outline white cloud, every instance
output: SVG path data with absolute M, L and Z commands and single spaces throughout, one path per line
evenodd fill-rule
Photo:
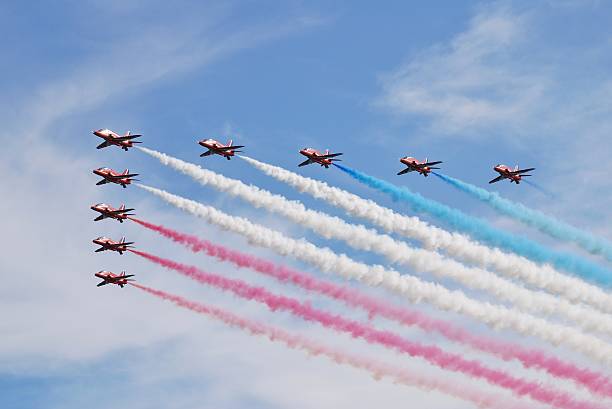
M 415 55 L 404 65 L 390 74 L 384 75 L 381 80 L 383 93 L 377 102 L 379 106 L 399 115 L 424 115 L 430 119 L 435 129 L 451 133 L 501 123 L 511 117 L 517 120 L 528 115 L 541 97 L 546 87 L 546 81 L 541 73 L 521 68 L 515 62 L 517 46 L 524 43 L 527 17 L 513 13 L 504 8 L 483 10 L 471 20 L 466 31 L 459 34 L 448 43 L 435 46 L 425 52 Z

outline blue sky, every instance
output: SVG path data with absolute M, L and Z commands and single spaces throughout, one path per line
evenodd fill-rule
M 92 273 L 101 269 L 134 271 L 144 284 L 215 302 L 254 317 L 269 320 L 360 351 L 395 356 L 195 285 L 127 255 L 92 255 L 91 238 L 103 235 L 132 237 L 143 248 L 306 298 L 304 293 L 190 254 L 130 224 L 92 223 L 91 203 L 132 204 L 143 219 L 171 225 L 305 269 L 309 267 L 277 256 L 165 206 L 139 190 L 96 185 L 91 169 L 103 166 L 137 171 L 145 183 L 214 205 L 369 262 L 382 261 L 375 256 L 356 253 L 340 243 L 326 241 L 290 223 L 193 183 L 136 151 L 94 150 L 98 142 L 90 131 L 101 127 L 143 133 L 145 145 L 298 200 L 318 209 L 346 217 L 336 210 L 255 173 L 244 161 L 197 157 L 202 150 L 195 142 L 201 138 L 234 139 L 254 158 L 292 169 L 301 161 L 297 150 L 306 146 L 343 152 L 346 164 L 488 219 L 499 226 L 572 251 L 491 212 L 488 208 L 432 178 L 396 175 L 401 155 L 443 160 L 443 172 L 483 187 L 493 175 L 493 164 L 536 166 L 534 180 L 555 194 L 554 200 L 525 185 L 496 184 L 498 192 L 611 239 L 612 63 L 612 5 L 602 1 L 401 2 L 295 1 L 167 2 L 119 1 L 3 2 L 0 6 L 1 133 L 0 170 L 2 174 L 0 210 L 5 216 L 0 272 L 5 278 L 0 291 L 0 406 L 10 408 L 147 407 L 194 408 L 305 408 L 395 406 L 408 400 L 432 408 L 470 408 L 469 404 L 442 395 L 373 381 L 366 375 L 243 334 L 127 289 L 95 289 Z M 339 171 L 311 166 L 298 169 L 301 174 L 325 180 L 405 213 L 409 209 L 357 184 Z M 422 370 L 435 371 L 408 360 Z M 405 332 L 426 339 L 415 330 Z M 478 331 L 486 330 L 464 319 Z

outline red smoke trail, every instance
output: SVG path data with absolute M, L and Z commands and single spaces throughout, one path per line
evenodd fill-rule
M 426 331 L 436 332 L 451 340 L 469 345 L 476 349 L 494 354 L 506 360 L 517 359 L 526 367 L 544 370 L 553 376 L 570 379 L 584 386 L 593 392 L 612 397 L 612 381 L 605 375 L 567 363 L 542 351 L 524 348 L 514 344 L 474 335 L 465 330 L 445 321 L 431 318 L 424 314 L 371 297 L 353 289 L 341 286 L 315 278 L 308 274 L 291 269 L 248 254 L 217 245 L 192 235 L 184 234 L 162 226 L 131 218 L 135 222 L 189 248 L 195 252 L 203 252 L 222 261 L 228 261 L 240 267 L 247 267 L 277 279 L 283 282 L 290 282 L 305 289 L 323 294 L 352 306 L 363 308 L 371 315 L 380 315 L 410 326 L 415 325 Z
M 293 349 L 302 350 L 313 356 L 323 355 L 328 357 L 338 364 L 344 364 L 369 371 L 374 379 L 378 380 L 385 377 L 391 378 L 396 382 L 429 390 L 435 389 L 452 396 L 475 403 L 479 408 L 514 409 L 524 408 L 524 405 L 516 402 L 506 402 L 499 396 L 482 392 L 467 385 L 445 380 L 437 376 L 429 376 L 413 373 L 404 369 L 384 364 L 370 359 L 349 354 L 324 345 L 298 335 L 291 334 L 280 329 L 255 321 L 243 318 L 221 309 L 194 302 L 181 297 L 135 283 L 129 283 L 133 286 L 162 299 L 172 302 L 181 307 L 218 319 L 226 324 L 246 331 L 253 335 L 263 336 L 272 341 L 280 342 Z
M 417 357 L 421 357 L 441 368 L 484 379 L 490 383 L 510 390 L 520 396 L 528 396 L 535 400 L 565 409 L 604 409 L 594 403 L 574 400 L 569 394 L 548 389 L 535 382 L 529 382 L 512 376 L 502 371 L 491 369 L 476 361 L 465 359 L 458 355 L 446 352 L 435 346 L 424 345 L 407 340 L 392 332 L 378 330 L 373 327 L 314 308 L 307 303 L 303 303 L 296 299 L 274 294 L 261 287 L 252 286 L 243 281 L 231 279 L 205 272 L 193 266 L 186 265 L 137 250 L 129 251 L 162 266 L 176 271 L 201 283 L 231 292 L 240 297 L 265 303 L 271 311 L 287 311 L 307 321 L 317 322 L 325 327 L 349 334 L 353 337 L 363 339 L 370 343 L 377 344 Z

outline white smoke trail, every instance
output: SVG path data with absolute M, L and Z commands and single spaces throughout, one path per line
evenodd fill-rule
M 522 280 L 529 284 L 564 297 L 573 302 L 587 304 L 607 313 L 612 313 L 612 296 L 601 289 L 577 278 L 561 274 L 549 265 L 539 265 L 523 257 L 485 246 L 471 240 L 465 235 L 450 232 L 430 225 L 416 217 L 401 215 L 370 200 L 363 198 L 338 188 L 330 186 L 324 182 L 305 177 L 276 166 L 270 165 L 245 156 L 239 156 L 257 169 L 274 178 L 291 186 L 300 192 L 309 194 L 344 210 L 350 215 L 365 219 L 387 231 L 421 241 L 426 248 L 442 250 L 449 255 L 460 260 L 499 272 L 511 278 Z
M 241 198 L 257 207 L 264 207 L 268 210 L 282 214 L 291 220 L 318 233 L 324 237 L 342 240 L 355 249 L 378 252 L 392 262 L 408 266 L 417 271 L 431 273 L 441 277 L 454 279 L 464 285 L 475 289 L 487 291 L 495 296 L 511 302 L 521 310 L 537 314 L 551 315 L 556 314 L 570 320 L 586 331 L 594 331 L 612 336 L 612 317 L 588 307 L 572 304 L 564 299 L 557 298 L 546 293 L 532 291 L 480 268 L 470 268 L 454 260 L 448 259 L 433 251 L 412 248 L 403 242 L 395 240 L 387 235 L 382 235 L 361 225 L 350 224 L 339 218 L 305 208 L 303 204 L 297 201 L 289 201 L 284 197 L 224 176 L 198 166 L 150 149 L 142 148 L 144 152 L 156 158 L 163 164 L 171 167 L 191 177 L 200 183 Z
M 338 274 L 346 278 L 355 279 L 372 286 L 381 286 L 403 296 L 412 302 L 428 302 L 441 309 L 467 315 L 496 329 L 510 328 L 522 334 L 537 337 L 555 345 L 562 345 L 573 349 L 603 363 L 612 364 L 612 346 L 594 337 L 581 333 L 573 328 L 558 325 L 514 310 L 471 299 L 459 291 L 451 291 L 439 285 L 425 282 L 413 276 L 400 275 L 397 271 L 387 269 L 379 265 L 368 265 L 354 261 L 344 254 L 338 254 L 328 248 L 320 248 L 305 240 L 296 240 L 288 237 L 279 232 L 253 223 L 246 219 L 228 215 L 212 207 L 145 185 L 136 185 L 141 188 L 156 195 L 168 203 L 221 228 L 244 236 L 250 243 L 268 248 L 284 256 L 289 256 L 310 264 L 325 272 Z

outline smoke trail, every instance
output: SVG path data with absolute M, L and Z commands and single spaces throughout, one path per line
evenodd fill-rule
M 156 158 L 163 164 L 171 167 L 191 177 L 200 183 L 241 198 L 255 206 L 282 214 L 294 222 L 311 229 L 326 238 L 336 238 L 344 241 L 352 247 L 359 250 L 374 251 L 384 256 L 391 262 L 408 266 L 420 272 L 431 273 L 439 277 L 453 279 L 468 287 L 486 291 L 499 298 L 509 301 L 521 310 L 537 314 L 562 316 L 587 331 L 612 335 L 612 318 L 590 308 L 572 304 L 566 300 L 557 298 L 545 293 L 532 291 L 480 268 L 470 268 L 454 260 L 448 259 L 433 251 L 411 248 L 406 243 L 398 241 L 387 235 L 382 235 L 361 225 L 350 224 L 339 218 L 305 208 L 301 202 L 288 200 L 284 197 L 224 176 L 162 153 L 141 147 L 140 150 Z
M 527 396 L 535 400 L 561 408 L 574 409 L 599 408 L 598 404 L 576 401 L 568 394 L 546 388 L 537 383 L 526 381 L 512 376 L 503 371 L 489 368 L 477 361 L 465 359 L 458 355 L 447 352 L 436 346 L 426 345 L 411 341 L 389 331 L 378 330 L 368 325 L 317 309 L 306 303 L 293 298 L 274 294 L 261 287 L 252 286 L 241 280 L 230 279 L 203 271 L 193 266 L 186 265 L 137 250 L 129 251 L 159 265 L 178 272 L 203 284 L 212 286 L 231 293 L 244 299 L 257 301 L 264 304 L 272 311 L 286 311 L 307 321 L 318 323 L 326 328 L 345 333 L 357 339 L 362 339 L 369 343 L 383 346 L 414 357 L 420 357 L 438 367 L 485 380 L 490 383 L 507 389 L 519 396 Z
M 342 302 L 350 306 L 362 308 L 368 312 L 370 316 L 380 316 L 391 319 L 408 326 L 417 326 L 425 331 L 438 333 L 451 340 L 468 345 L 476 349 L 493 354 L 505 360 L 517 359 L 527 368 L 535 368 L 544 370 L 553 376 L 570 379 L 594 392 L 612 397 L 612 381 L 605 375 L 564 362 L 542 351 L 524 348 L 514 344 L 480 336 L 475 336 L 463 329 L 448 322 L 431 318 L 427 315 L 403 306 L 399 306 L 369 296 L 354 289 L 317 279 L 311 275 L 241 252 L 190 235 L 134 218 L 130 218 L 135 222 L 189 248 L 195 252 L 203 252 L 222 261 L 228 261 L 239 267 L 247 267 L 285 283 L 289 282 L 300 287 L 329 297 Z
M 397 383 L 420 388 L 426 390 L 437 390 L 448 395 L 471 402 L 482 408 L 507 409 L 519 409 L 525 406 L 516 402 L 508 402 L 499 396 L 484 392 L 468 385 L 444 380 L 442 377 L 416 373 L 380 362 L 341 351 L 311 340 L 256 321 L 246 319 L 224 310 L 188 300 L 182 297 L 134 283 L 129 283 L 135 287 L 164 300 L 172 302 L 176 305 L 221 321 L 229 326 L 238 328 L 253 335 L 262 336 L 274 342 L 279 342 L 292 349 L 301 350 L 312 356 L 326 356 L 338 364 L 350 366 L 367 371 L 371 374 L 372 378 L 378 381 L 384 378 L 390 378 Z
M 552 192 L 540 185 L 527 179 L 526 179 L 522 181 L 546 196 L 551 199 L 558 199 L 558 196 Z
M 511 278 L 524 280 L 530 284 L 567 298 L 572 301 L 590 305 L 608 313 L 612 313 L 612 296 L 601 289 L 577 278 L 559 273 L 549 265 L 539 265 L 523 257 L 510 253 L 505 253 L 496 248 L 490 248 L 473 241 L 464 235 L 447 231 L 430 225 L 415 217 L 403 215 L 381 206 L 376 203 L 335 187 L 330 186 L 325 182 L 305 177 L 285 169 L 267 164 L 245 156 L 238 156 L 257 169 L 274 178 L 291 186 L 301 192 L 306 193 L 342 209 L 351 215 L 365 219 L 387 231 L 421 241 L 425 247 L 433 249 L 443 249 L 447 254 L 471 264 L 493 269 Z
M 426 198 L 403 187 L 399 187 L 393 184 L 358 171 L 338 164 L 333 164 L 339 169 L 361 182 L 382 192 L 389 194 L 393 199 L 409 203 L 414 211 L 428 213 L 447 223 L 451 226 L 465 232 L 478 239 L 492 245 L 510 250 L 539 262 L 549 262 L 559 268 L 576 273 L 587 279 L 606 286 L 612 283 L 612 273 L 606 269 L 587 260 L 567 253 L 562 253 L 545 247 L 531 240 L 496 229 L 483 220 L 469 216 L 458 210 Z
M 441 309 L 467 315 L 496 329 L 510 328 L 522 334 L 534 336 L 556 345 L 564 345 L 581 352 L 601 362 L 612 363 L 612 346 L 594 337 L 581 333 L 573 328 L 562 326 L 513 310 L 468 298 L 465 294 L 459 291 L 451 291 L 436 284 L 425 282 L 413 276 L 401 276 L 398 272 L 379 265 L 372 266 L 357 262 L 342 254 L 338 254 L 328 248 L 319 248 L 304 240 L 294 240 L 276 231 L 255 224 L 246 219 L 230 216 L 212 207 L 154 188 L 139 184 L 137 186 L 156 195 L 175 207 L 182 209 L 219 227 L 243 235 L 250 243 L 268 248 L 282 255 L 288 255 L 317 267 L 322 271 L 335 273 L 347 278 L 356 279 L 370 286 L 382 286 L 405 297 L 412 302 L 428 302 Z
M 500 213 L 511 217 L 521 222 L 555 238 L 576 243 L 584 249 L 594 254 L 600 254 L 612 261 L 612 244 L 605 239 L 596 237 L 587 232 L 581 230 L 535 210 L 526 207 L 519 203 L 513 202 L 502 197 L 498 194 L 478 187 L 443 174 L 433 173 L 438 177 L 450 185 L 458 189 L 471 195 L 481 201 L 489 205 Z

